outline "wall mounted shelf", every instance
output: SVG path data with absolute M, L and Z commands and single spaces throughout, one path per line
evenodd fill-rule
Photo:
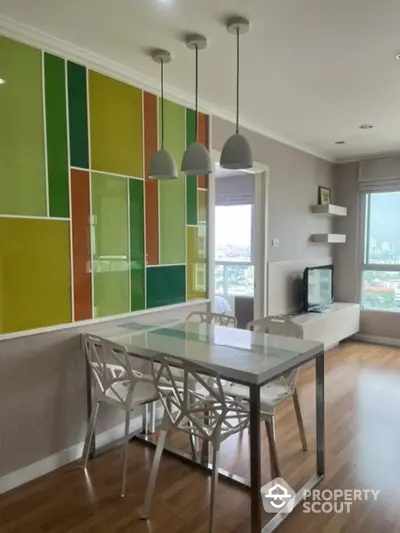
M 332 204 L 326 204 L 322 205 L 315 205 L 311 206 L 311 211 L 315 214 L 321 215 L 338 216 L 347 216 L 347 208 L 345 207 L 339 206 Z
M 312 234 L 310 238 L 312 242 L 321 243 L 327 243 L 331 244 L 336 243 L 345 243 L 346 241 L 346 235 L 342 234 L 337 234 L 327 233 L 325 234 Z

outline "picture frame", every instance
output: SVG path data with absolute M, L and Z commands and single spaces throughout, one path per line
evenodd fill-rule
M 326 205 L 331 203 L 331 189 L 326 187 L 320 186 L 318 188 L 318 204 L 321 205 Z

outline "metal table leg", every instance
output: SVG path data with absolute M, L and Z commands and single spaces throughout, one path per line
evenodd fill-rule
M 261 470 L 260 415 L 260 388 L 257 384 L 250 387 L 250 474 L 251 478 L 250 485 L 251 511 L 251 533 L 260 533 L 262 524 L 261 519 L 261 513 L 262 505 L 260 489 L 261 489 Z
M 317 475 L 323 476 L 325 472 L 325 409 L 324 386 L 324 354 L 321 355 L 316 358 L 316 436 L 317 458 Z
M 155 433 L 156 421 L 156 408 L 157 402 L 155 401 L 151 403 L 150 402 L 149 408 L 150 406 L 150 411 L 149 428 L 148 430 L 150 434 L 151 434 Z

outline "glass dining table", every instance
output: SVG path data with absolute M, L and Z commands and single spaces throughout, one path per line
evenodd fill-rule
M 155 324 L 142 318 L 139 323 L 132 319 L 118 326 L 100 325 L 89 327 L 85 333 L 91 333 L 124 346 L 132 356 L 149 361 L 167 355 L 200 364 L 219 374 L 224 379 L 247 386 L 249 391 L 250 429 L 250 483 L 228 472 L 219 470 L 220 477 L 247 487 L 250 493 L 251 503 L 251 533 L 271 533 L 277 530 L 302 502 L 305 494 L 318 484 L 324 476 L 324 347 L 321 343 L 294 338 L 266 334 L 233 328 L 220 327 L 203 323 L 185 322 L 168 319 Z M 286 373 L 299 367 L 315 359 L 316 401 L 316 472 L 296 493 L 291 513 L 277 513 L 263 529 L 261 488 L 260 391 L 262 386 Z M 177 450 L 165 449 L 170 453 L 203 469 L 210 469 L 207 452 L 194 456 Z M 143 431 L 137 433 L 132 437 L 154 447 L 154 440 L 149 438 L 149 427 L 156 426 L 153 415 L 149 421 L 146 409 L 143 414 Z M 91 402 L 90 378 L 88 373 L 88 407 L 90 416 Z

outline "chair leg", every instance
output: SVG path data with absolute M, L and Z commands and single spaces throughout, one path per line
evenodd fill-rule
M 130 424 L 130 420 L 131 412 L 127 410 L 125 420 L 125 431 L 123 447 L 122 476 L 121 493 L 121 497 L 125 497 L 126 484 L 127 470 L 128 454 L 129 434 Z
M 203 441 L 201 445 L 201 460 L 202 464 L 208 465 L 209 463 L 209 441 L 205 439 L 203 439 Z M 204 423 L 205 427 L 207 427 L 209 423 L 209 411 L 208 409 L 204 409 Z
M 87 435 L 85 441 L 82 457 L 83 461 L 83 466 L 86 470 L 88 460 L 90 453 L 91 443 L 94 435 L 95 427 L 96 422 L 99 408 L 99 402 L 97 401 L 95 406 L 91 413 L 90 419 L 88 425 Z
M 189 438 L 190 442 L 191 452 L 193 460 L 196 461 L 197 459 L 197 450 L 196 439 L 194 435 L 193 434 L 189 434 Z M 193 424 L 190 420 L 189 422 L 189 426 L 193 428 Z
M 165 444 L 167 433 L 167 429 L 162 429 L 159 434 L 157 445 L 153 461 L 149 479 L 143 509 L 141 515 L 141 519 L 147 520 L 148 518 L 155 487 L 156 482 L 161 458 L 162 454 Z
M 293 401 L 297 420 L 302 447 L 303 450 L 307 452 L 308 448 L 306 436 L 304 428 L 303 420 L 300 406 L 297 390 L 295 390 L 293 396 Z
M 278 477 L 281 477 L 280 472 L 276 443 L 274 427 L 274 416 L 269 416 L 265 421 L 265 425 L 269 444 L 270 454 L 270 462 L 271 478 L 274 479 Z
M 213 447 L 212 475 L 211 482 L 210 506 L 209 529 L 209 533 L 213 533 L 214 526 L 215 522 L 215 508 L 216 494 L 218 481 L 219 459 L 219 448 Z

